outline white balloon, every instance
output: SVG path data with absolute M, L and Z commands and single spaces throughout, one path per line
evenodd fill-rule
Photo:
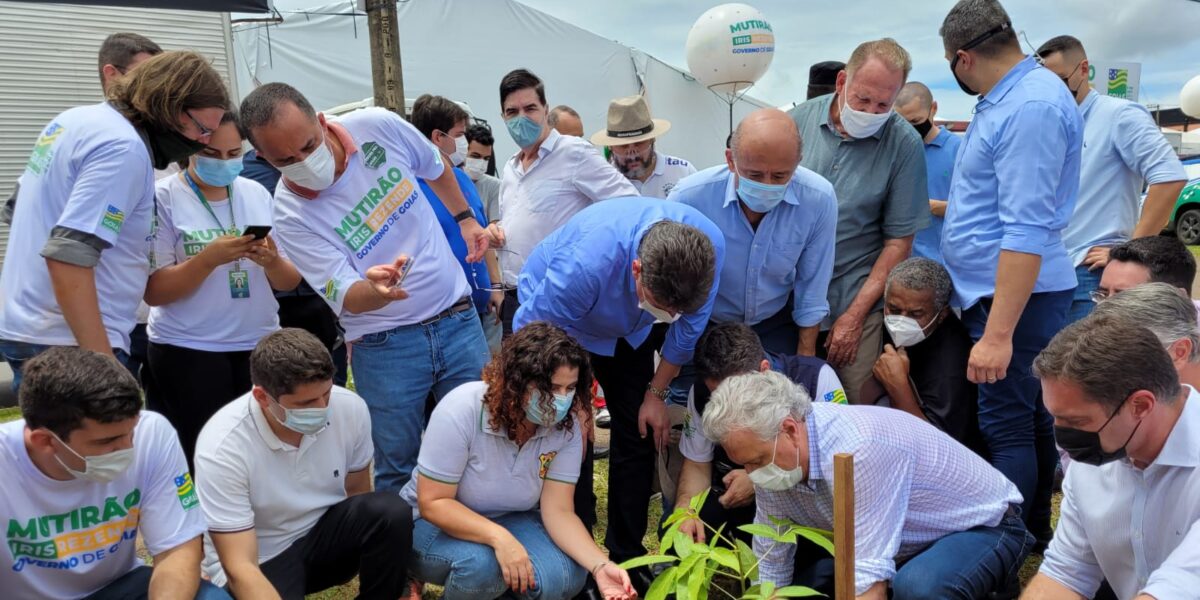
M 1187 82 L 1183 87 L 1180 94 L 1180 106 L 1183 113 L 1193 118 L 1200 119 L 1200 74 Z
M 765 73 L 773 58 L 775 42 L 773 30 L 759 10 L 746 4 L 732 3 L 713 7 L 700 16 L 689 32 L 686 44 L 686 54 L 689 70 L 696 79 L 732 103 L 739 93 L 750 87 Z

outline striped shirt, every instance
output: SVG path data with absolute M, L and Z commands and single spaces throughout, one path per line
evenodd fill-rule
M 983 459 L 925 421 L 895 409 L 871 406 L 850 406 L 814 403 L 806 421 L 809 449 L 808 478 L 789 491 L 771 491 L 756 487 L 757 509 L 755 522 L 770 525 L 770 517 L 788 519 L 804 526 L 833 529 L 833 455 L 846 452 L 854 455 L 855 513 L 855 568 L 856 594 L 862 594 L 876 582 L 892 580 L 898 564 L 914 556 L 943 536 L 981 526 L 997 526 L 1011 505 L 1019 505 L 1023 500 L 1017 488 Z M 795 549 L 791 544 L 776 545 L 770 539 L 755 536 L 754 551 L 760 558 L 760 579 L 782 586 L 792 584 Z

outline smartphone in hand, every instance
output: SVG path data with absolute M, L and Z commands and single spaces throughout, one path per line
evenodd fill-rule
M 253 235 L 255 240 L 259 240 L 263 239 L 268 235 L 272 228 L 270 225 L 250 225 L 245 228 L 242 235 Z
M 401 268 L 397 281 L 391 286 L 391 289 L 401 289 L 403 283 L 413 266 L 415 261 L 415 257 L 409 256 Z

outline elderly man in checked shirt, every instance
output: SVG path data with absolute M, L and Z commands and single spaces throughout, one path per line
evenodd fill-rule
M 702 419 L 706 435 L 723 446 L 731 459 L 744 465 L 755 487 L 757 505 L 756 523 L 770 524 L 769 517 L 788 519 L 802 525 L 833 529 L 833 458 L 836 453 L 851 453 L 855 460 L 855 595 L 861 599 L 887 599 L 889 586 L 894 599 L 986 598 L 1000 590 L 1000 597 L 1012 597 L 1017 572 L 1033 543 L 1018 514 L 1022 497 L 1013 484 L 984 460 L 930 424 L 901 411 L 884 407 L 812 403 L 802 388 L 774 371 L 729 377 L 715 392 Z M 759 559 L 760 579 L 780 586 L 812 584 L 805 576 L 807 565 L 794 564 L 794 546 L 755 537 L 754 550 Z

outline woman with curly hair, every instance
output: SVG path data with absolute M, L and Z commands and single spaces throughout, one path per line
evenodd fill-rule
M 410 571 L 420 580 L 445 586 L 445 599 L 492 599 L 509 592 L 519 598 L 552 600 L 572 598 L 583 588 L 589 570 L 606 600 L 636 597 L 626 572 L 608 560 L 573 510 L 573 496 L 582 463 L 583 434 L 573 415 L 590 407 L 592 374 L 587 351 L 559 327 L 535 321 L 505 341 L 500 352 L 484 370 L 483 381 L 464 384 L 443 397 L 431 416 L 418 459 L 417 474 L 400 493 L 414 507 L 413 560 Z

